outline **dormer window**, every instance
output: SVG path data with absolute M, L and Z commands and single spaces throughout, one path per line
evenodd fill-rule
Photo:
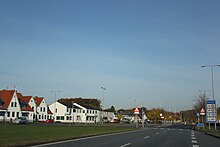
M 27 105 L 25 101 L 23 100 L 21 103 L 21 108 L 23 108 L 27 107 Z
M 4 105 L 4 102 L 1 98 L 0 101 L 0 107 Z

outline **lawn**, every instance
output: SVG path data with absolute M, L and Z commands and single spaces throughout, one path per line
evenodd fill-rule
M 88 136 L 118 132 L 134 130 L 133 128 L 128 128 L 109 126 L 79 126 L 78 127 L 65 125 L 66 126 L 43 126 L 23 125 L 6 125 L 0 124 L 0 146 L 12 146 L 25 145 L 36 144 L 55 141 L 62 140 L 77 138 Z
M 207 128 L 202 128 L 198 129 L 198 127 L 196 130 L 209 134 L 217 137 L 220 138 L 220 131 L 218 130 L 214 130 L 214 128 L 211 128 L 210 130 L 206 127 Z

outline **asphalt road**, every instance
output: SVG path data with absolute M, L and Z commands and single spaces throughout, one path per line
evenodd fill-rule
M 174 125 L 176 126 L 164 127 L 146 128 L 141 130 L 123 133 L 122 133 L 92 137 L 85 138 L 72 140 L 62 141 L 64 142 L 58 142 L 36 146 L 35 147 L 43 146 L 52 147 L 64 147 L 62 146 L 69 147 L 134 147 L 148 147 L 146 146 L 153 147 L 220 147 L 220 139 L 192 130 L 190 128 L 180 125 Z

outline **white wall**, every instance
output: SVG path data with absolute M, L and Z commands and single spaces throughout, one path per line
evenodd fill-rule
M 43 99 L 40 104 L 37 108 L 37 113 L 38 111 L 37 117 L 38 121 L 46 121 L 47 119 L 47 105 L 44 99 Z
M 9 121 L 21 116 L 21 110 L 20 106 L 16 92 L 13 94 L 13 96 L 10 103 L 8 107 L 8 113 L 6 115 L 6 121 Z

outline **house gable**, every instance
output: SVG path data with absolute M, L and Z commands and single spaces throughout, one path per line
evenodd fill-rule
M 16 91 L 14 90 L 0 90 L 0 97 L 2 106 L 1 104 L 0 106 L 0 110 L 4 110 L 8 109 L 9 106 Z

